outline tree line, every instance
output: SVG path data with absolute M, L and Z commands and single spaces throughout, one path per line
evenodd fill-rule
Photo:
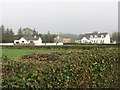
M 119 43 L 120 45 L 120 32 L 114 32 L 113 34 L 112 32 L 111 38 L 111 42 L 116 41 L 117 45 Z
M 27 28 L 19 28 L 17 34 L 15 34 L 13 30 L 9 28 L 5 28 L 2 24 L 0 27 L 0 36 L 2 35 L 2 37 L 0 37 L 0 42 L 1 43 L 12 43 L 15 41 L 13 40 L 18 40 L 22 37 L 33 37 L 34 36 L 41 37 L 41 38 L 44 44 L 45 43 L 53 43 L 54 42 L 54 38 L 58 35 L 52 34 L 51 35 L 49 30 L 47 34 L 42 34 L 38 33 L 35 29 Z M 116 43 L 120 43 L 120 32 L 115 32 L 111 34 L 111 42 L 116 41 Z M 80 35 L 81 35 L 80 33 L 79 37 L 80 39 Z
M 54 42 L 54 38 L 58 35 L 52 34 L 51 35 L 49 30 L 47 34 L 42 34 L 38 33 L 35 29 L 27 28 L 19 28 L 17 34 L 15 34 L 13 30 L 9 28 L 5 28 L 4 25 L 1 25 L 0 28 L 0 35 L 2 35 L 1 39 L 2 38 L 1 40 L 0 38 L 0 43 L 12 43 L 15 41 L 13 40 L 18 40 L 22 37 L 35 37 L 33 36 L 41 37 L 44 44 L 45 43 L 53 43 Z

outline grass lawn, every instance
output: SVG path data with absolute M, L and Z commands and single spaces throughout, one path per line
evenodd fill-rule
M 9 57 L 10 58 L 18 58 L 23 56 L 26 55 L 34 53 L 47 53 L 58 52 L 62 52 L 73 51 L 73 49 L 71 50 L 62 50 L 52 49 L 54 50 L 50 49 L 13 49 L 7 48 L 3 48 L 2 51 L 2 56 L 5 55 Z

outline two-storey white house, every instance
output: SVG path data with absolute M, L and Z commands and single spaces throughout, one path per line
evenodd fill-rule
M 14 40 L 14 44 L 41 44 L 42 43 L 42 39 L 39 37 L 33 36 L 35 37 L 23 37 L 18 40 Z
M 80 39 L 75 41 L 76 43 L 80 43 L 91 44 L 89 43 L 94 44 L 110 44 L 110 35 L 107 33 L 102 33 L 98 32 L 96 33 L 92 33 L 82 34 Z

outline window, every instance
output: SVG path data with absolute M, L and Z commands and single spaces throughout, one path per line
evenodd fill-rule
M 24 43 L 24 41 L 21 42 Z
M 94 40 L 94 43 L 96 43 L 96 40 Z
M 19 42 L 16 42 L 16 44 L 19 44 Z
M 83 43 L 86 43 L 86 40 L 83 40 Z
M 93 40 L 89 41 L 92 42 L 93 42 Z
M 104 43 L 104 40 L 101 40 L 100 43 Z
M 33 43 L 33 41 L 30 41 L 30 43 Z

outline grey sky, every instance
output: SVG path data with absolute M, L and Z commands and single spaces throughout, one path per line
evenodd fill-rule
M 62 32 L 65 33 L 73 33 L 78 34 L 82 33 L 95 31 L 106 32 L 110 32 L 118 31 L 118 9 L 117 2 L 89 2 L 85 1 L 87 2 L 4 2 L 2 5 L 2 24 L 6 27 L 12 28 L 16 33 L 21 26 L 22 28 L 26 27 L 35 28 L 38 32 L 43 33 L 47 33 L 47 31 L 50 31 L 52 33 Z

